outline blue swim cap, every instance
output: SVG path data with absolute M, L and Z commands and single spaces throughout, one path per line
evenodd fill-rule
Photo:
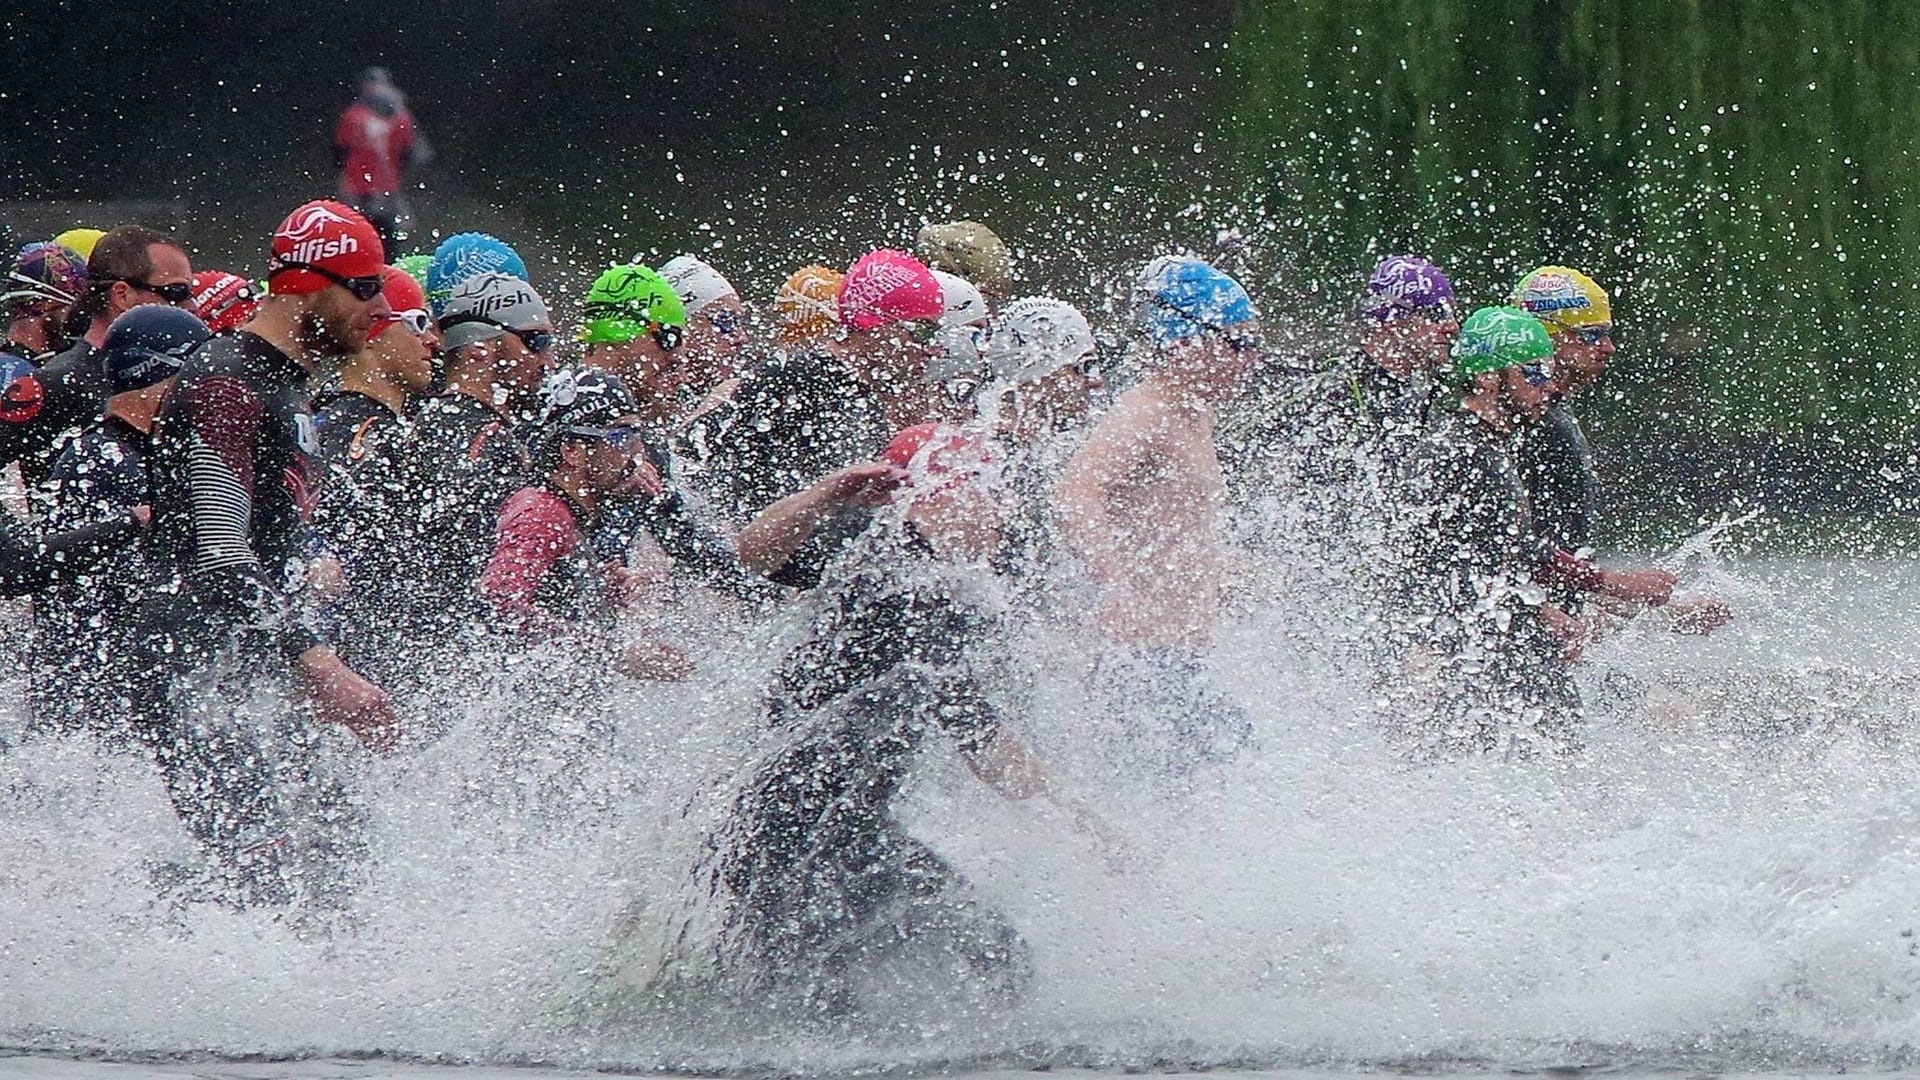
M 425 288 L 431 314 L 438 320 L 453 291 L 461 282 L 479 273 L 494 272 L 528 281 L 525 263 L 513 248 L 490 234 L 468 232 L 450 236 L 438 245 L 427 268 Z
M 1148 336 L 1157 345 L 1164 346 L 1211 331 L 1219 331 L 1259 317 L 1246 290 L 1235 279 L 1198 258 L 1162 258 L 1149 264 L 1144 275 L 1145 296 L 1143 317 Z

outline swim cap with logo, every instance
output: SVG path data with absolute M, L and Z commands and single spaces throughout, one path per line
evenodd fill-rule
M 1003 309 L 995 320 L 986 353 L 994 381 L 1028 382 L 1040 379 L 1095 352 L 1096 345 L 1090 323 L 1078 309 L 1060 300 L 1047 297 L 1033 297 L 1016 300 Z
M 550 312 L 542 297 L 523 279 L 502 273 L 485 272 L 465 279 L 454 289 L 439 320 L 444 348 L 455 349 L 499 336 L 509 328 L 525 330 L 550 325 Z
M 283 220 L 270 241 L 267 271 L 274 295 L 302 295 L 320 292 L 336 282 L 303 267 L 315 267 L 342 278 L 376 277 L 384 263 L 383 246 L 377 231 L 358 211 L 334 200 L 317 200 L 299 206 Z
M 978 289 L 967 280 L 957 275 L 939 270 L 930 270 L 941 290 L 943 310 L 938 321 L 942 327 L 954 327 L 972 325 L 985 322 L 989 316 L 986 301 Z
M 235 329 L 249 321 L 258 310 L 258 292 L 253 283 L 238 275 L 218 270 L 204 270 L 194 274 L 192 300 L 194 312 L 212 333 L 222 333 Z
M 103 366 L 108 376 L 111 395 L 150 387 L 176 374 L 189 354 L 209 340 L 211 333 L 202 320 L 186 310 L 165 305 L 145 305 L 125 311 L 111 323 L 102 344 Z
M 424 295 L 427 285 L 427 277 L 432 258 L 429 254 L 414 253 L 404 256 L 394 261 L 392 265 L 413 278 L 421 287 Z
M 977 288 L 963 278 L 940 270 L 931 270 L 941 289 L 943 308 L 932 343 L 938 353 L 928 362 L 922 377 L 930 383 L 943 383 L 955 378 L 968 377 L 976 381 L 983 377 L 986 336 L 983 329 L 988 317 L 986 301 Z
M 1010 287 L 1012 259 L 1008 248 L 992 230 L 979 222 L 957 221 L 923 226 L 918 232 L 915 245 L 916 253 L 930 268 L 954 273 L 998 291 Z
M 1511 300 L 1513 305 L 1533 315 L 1553 331 L 1612 325 L 1610 299 L 1606 291 L 1584 273 L 1564 266 L 1544 266 L 1525 275 L 1515 286 Z
M 595 367 L 585 366 L 555 372 L 544 381 L 540 391 L 540 409 L 534 439 L 536 445 L 551 449 L 569 437 L 590 437 L 637 412 L 637 406 L 631 394 L 618 378 Z
M 424 283 L 432 314 L 438 319 L 456 287 L 467 279 L 481 273 L 500 273 L 525 281 L 530 280 L 525 263 L 513 248 L 491 234 L 467 232 L 448 237 L 437 246 L 430 260 Z
M 27 423 L 40 414 L 45 400 L 45 391 L 36 366 L 27 359 L 5 352 L 0 352 L 0 424 Z
M 37 242 L 23 246 L 13 262 L 6 280 L 0 283 L 0 311 L 22 304 L 71 304 L 87 290 L 88 274 L 85 260 L 73 251 L 55 242 Z
M 105 230 L 87 227 L 68 229 L 55 237 L 53 242 L 78 254 L 82 260 L 88 259 L 99 240 L 105 236 Z
M 991 444 L 979 434 L 938 422 L 927 422 L 902 429 L 894 434 L 880 456 L 880 460 L 914 474 L 910 498 L 936 494 L 989 472 L 998 463 Z
M 1451 349 L 1451 373 L 1455 381 L 1463 383 L 1480 374 L 1545 362 L 1553 355 L 1553 346 L 1545 326 L 1535 317 L 1517 307 L 1493 306 L 1478 309 L 1463 323 Z
M 778 323 L 778 338 L 784 344 L 794 344 L 823 334 L 839 323 L 837 293 L 844 276 L 840 271 L 820 265 L 811 265 L 794 272 L 779 288 L 775 297 L 775 310 Z
M 1150 263 L 1143 277 L 1144 292 L 1143 317 L 1149 338 L 1157 345 L 1166 346 L 1211 331 L 1221 331 L 1259 318 L 1246 290 L 1230 276 L 1198 258 L 1163 257 Z
M 1454 291 L 1448 276 L 1430 261 L 1413 256 L 1394 256 L 1379 262 L 1368 279 L 1362 308 L 1375 319 L 1383 322 L 1408 314 L 1431 314 L 1450 318 L 1453 313 Z
M 731 284 L 709 264 L 691 255 L 681 255 L 670 260 L 660 268 L 660 274 L 672 287 L 681 299 L 686 315 L 696 314 L 711 303 L 729 296 L 737 297 L 737 292 Z
M 586 343 L 624 343 L 652 332 L 655 327 L 685 327 L 686 312 L 682 301 L 671 285 L 654 269 L 638 264 L 620 264 L 603 271 L 589 289 L 583 303 L 583 327 L 579 340 Z
M 899 322 L 936 319 L 943 313 L 944 305 L 939 285 L 929 269 L 917 259 L 901 250 L 881 249 L 860 257 L 849 269 L 839 287 L 837 302 L 840 317 L 843 323 L 857 330 L 867 330 Z

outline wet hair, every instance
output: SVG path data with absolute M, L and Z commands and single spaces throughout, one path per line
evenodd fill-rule
M 106 311 L 108 295 L 114 282 L 128 279 L 145 280 L 153 269 L 150 249 L 155 244 L 178 247 L 178 242 L 166 233 L 141 226 L 123 225 L 110 230 L 99 239 L 88 259 L 89 287 L 74 306 L 74 317 L 84 328 L 85 322 Z

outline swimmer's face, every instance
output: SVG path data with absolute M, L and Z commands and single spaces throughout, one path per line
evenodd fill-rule
M 1193 387 L 1211 396 L 1219 397 L 1231 394 L 1262 357 L 1261 330 L 1257 319 L 1216 330 L 1211 330 L 1176 343 L 1167 350 L 1170 370 L 1180 375 Z
M 1524 367 L 1510 367 L 1501 372 L 1503 390 L 1514 411 L 1528 422 L 1537 422 L 1542 419 L 1552 400 L 1553 380 L 1537 381 L 1538 376 Z
M 1079 362 L 1066 365 L 1041 378 L 1021 385 L 1016 392 L 1018 427 L 1037 431 L 1075 427 L 1086 420 L 1091 411 L 1093 397 L 1105 386 L 1103 378 L 1087 363 L 1093 359 L 1090 355 Z
M 1554 354 L 1554 390 L 1563 395 L 1575 394 L 1594 384 L 1604 371 L 1616 350 L 1609 327 L 1593 327 L 1553 334 Z
M 1448 362 L 1450 348 L 1459 330 L 1457 321 L 1451 317 L 1437 318 L 1419 314 L 1410 314 L 1374 325 L 1363 347 L 1368 357 L 1389 374 L 1401 380 L 1410 379 L 1414 373 L 1435 370 Z
M 750 342 L 749 315 L 738 296 L 729 295 L 710 302 L 687 319 L 685 341 L 680 348 L 684 362 L 692 371 L 695 382 L 716 383 Z

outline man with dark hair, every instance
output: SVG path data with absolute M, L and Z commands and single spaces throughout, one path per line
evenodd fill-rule
M 70 347 L 46 360 L 39 373 L 44 397 L 38 409 L 0 412 L 0 465 L 20 461 L 22 478 L 31 493 L 41 485 L 64 436 L 94 420 L 105 406 L 110 386 L 99 354 L 109 327 L 120 314 L 141 304 L 162 303 L 191 308 L 192 269 L 186 252 L 166 234 L 139 226 L 121 226 L 104 234 L 87 260 L 88 287 L 75 304 L 71 318 L 84 324 L 84 332 Z

